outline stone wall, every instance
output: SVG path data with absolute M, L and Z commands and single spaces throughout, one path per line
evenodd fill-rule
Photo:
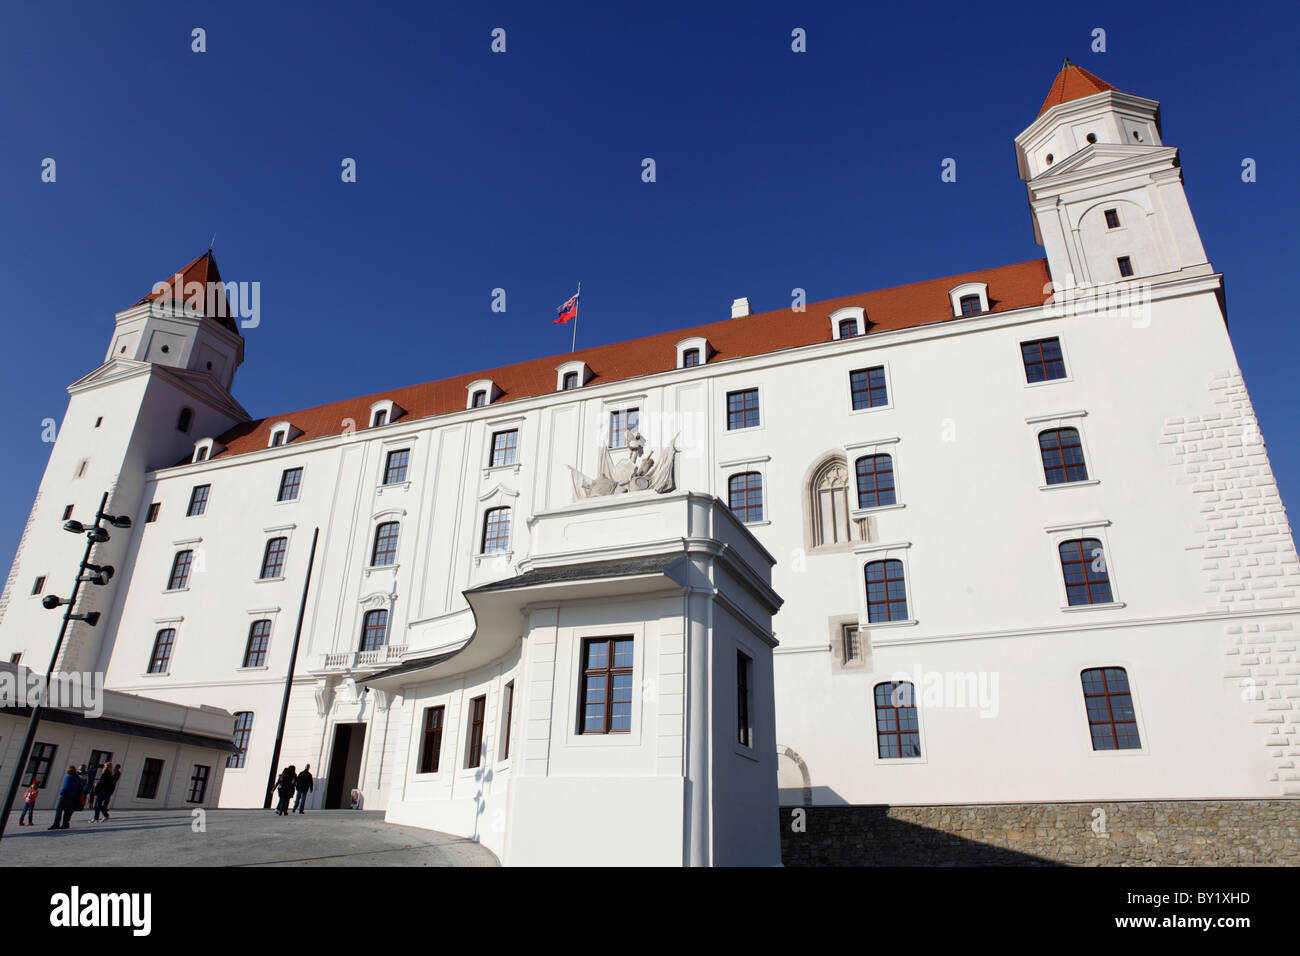
M 786 866 L 844 865 L 855 866 L 997 866 L 1300 865 L 1300 800 L 1235 800 L 1227 801 L 1158 801 L 938 806 L 831 806 L 781 807 L 782 859 Z

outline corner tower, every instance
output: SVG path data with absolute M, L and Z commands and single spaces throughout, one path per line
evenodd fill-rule
M 1051 278 L 1058 288 L 1075 284 L 1107 284 L 1131 278 L 1178 274 L 1207 275 L 1212 273 L 1185 196 L 1177 148 L 1163 145 L 1158 101 L 1120 91 L 1067 59 L 1054 81 L 1036 120 L 1015 139 L 1019 173 L 1027 184 L 1037 242 L 1045 248 Z

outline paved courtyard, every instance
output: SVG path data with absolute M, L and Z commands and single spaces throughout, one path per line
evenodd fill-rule
M 14 810 L 0 846 L 0 866 L 499 866 L 496 856 L 475 842 L 440 832 L 387 824 L 380 812 L 337 810 L 278 817 L 270 810 L 207 810 L 202 833 L 194 830 L 191 810 L 113 811 L 110 822 L 91 823 L 92 813 L 76 812 L 69 830 L 48 831 L 54 811 L 38 812 L 36 827 L 17 827 L 18 810 Z

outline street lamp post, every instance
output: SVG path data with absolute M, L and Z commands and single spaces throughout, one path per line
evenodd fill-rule
M 100 612 L 92 611 L 81 614 L 72 614 L 82 583 L 106 585 L 113 575 L 114 569 L 108 565 L 94 565 L 89 563 L 91 552 L 96 544 L 108 541 L 110 536 L 101 523 L 106 521 L 115 528 L 131 528 L 130 517 L 109 515 L 104 512 L 109 495 L 105 491 L 95 517 L 95 523 L 89 528 L 74 520 L 65 521 L 63 528 L 71 533 L 87 535 L 87 543 L 70 598 L 65 601 L 52 594 L 42 599 L 43 606 L 48 609 L 67 606 L 57 640 L 52 653 L 44 684 L 36 701 L 32 703 L 28 726 L 0 816 L 0 838 L 2 838 L 30 756 L 44 703 L 70 621 L 81 620 L 93 627 L 99 622 Z

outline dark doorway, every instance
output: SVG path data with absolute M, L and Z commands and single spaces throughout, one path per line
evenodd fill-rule
M 351 791 L 358 785 L 365 734 L 365 723 L 337 724 L 331 756 L 324 808 L 329 809 L 349 808 L 351 804 Z

